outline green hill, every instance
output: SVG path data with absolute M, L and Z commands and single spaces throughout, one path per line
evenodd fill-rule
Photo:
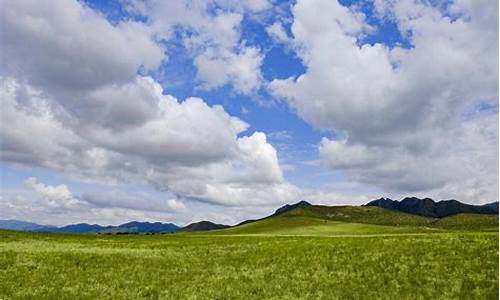
M 457 215 L 441 219 L 419 216 L 376 207 L 360 206 L 310 206 L 308 207 L 296 208 L 279 215 L 274 215 L 258 220 L 223 230 L 217 231 L 217 234 L 259 234 L 282 235 L 334 235 L 367 234 L 412 233 L 429 232 L 437 232 L 453 230 L 498 230 L 498 215 L 485 215 L 465 214 Z
M 311 206 L 309 207 L 296 209 L 283 214 L 283 216 L 303 216 L 341 222 L 370 224 L 396 226 L 424 226 L 433 223 L 436 219 L 398 212 L 377 207 L 359 206 Z
M 341 222 L 311 217 L 297 216 L 278 216 L 274 217 L 216 232 L 219 234 L 250 234 L 273 235 L 340 235 L 363 234 L 388 233 L 416 232 L 419 230 L 409 227 L 386 226 L 382 225 L 357 223 Z M 425 229 L 427 231 L 434 229 Z
M 448 229 L 455 230 L 468 230 L 491 231 L 499 231 L 499 215 L 469 214 L 460 214 L 452 216 L 437 220 L 433 225 L 438 228 Z

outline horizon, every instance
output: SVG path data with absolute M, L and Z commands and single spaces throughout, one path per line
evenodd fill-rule
M 208 222 L 218 224 L 218 223 L 211 220 L 206 219 L 192 220 L 186 223 L 182 224 L 174 222 L 167 220 L 157 220 L 147 219 L 143 220 L 139 219 L 128 220 L 115 223 L 107 223 L 107 224 L 87 222 L 84 221 L 76 223 L 56 224 L 50 224 L 34 222 L 28 220 L 10 219 L 0 219 L 0 221 L 10 221 L 28 223 L 45 226 L 52 227 L 57 227 L 59 228 L 71 225 L 81 225 L 79 224 L 98 225 L 104 227 L 118 227 L 125 224 L 134 222 L 145 223 L 152 223 L 171 224 L 176 226 L 182 228 L 195 223 Z M 332 207 L 340 207 L 351 206 L 355 207 L 360 206 L 364 206 L 373 201 L 380 200 L 389 200 L 397 202 L 401 202 L 409 198 L 409 199 L 416 198 L 420 200 L 430 199 L 436 203 L 450 201 L 457 201 L 463 204 L 470 205 L 475 205 L 473 204 L 467 203 L 454 199 L 448 199 L 436 200 L 427 197 L 423 198 L 420 198 L 409 196 L 403 198 L 398 200 L 382 197 L 377 199 L 373 199 L 368 202 L 363 204 L 353 205 L 329 205 Z M 292 206 L 300 203 L 305 202 L 313 206 L 324 206 L 321 204 L 315 204 L 304 199 L 294 202 L 288 203 L 274 209 L 274 211 L 270 212 L 265 216 L 270 216 L 277 211 L 277 210 L 286 206 Z M 235 226 L 242 223 L 254 219 L 247 219 L 245 220 L 240 220 L 234 223 L 230 224 L 222 224 L 224 225 Z M 499 203 L 499 201 L 495 201 L 487 203 L 480 205 L 489 205 Z M 259 219 L 264 217 L 260 216 Z
M 317 205 L 362 205 L 381 196 L 399 200 L 411 195 L 418 198 L 455 199 L 466 204 L 481 205 L 499 201 L 498 40 L 498 1 L 397 2 L 336 0 L 298 1 L 139 1 L 105 2 L 94 0 L 75 1 L 56 0 L 48 2 L 0 1 L 0 98 L 2 105 L 0 124 L 0 218 L 54 225 L 82 223 L 119 225 L 131 221 L 156 221 L 184 224 L 206 220 L 221 224 L 233 224 L 265 215 L 284 205 L 304 200 Z

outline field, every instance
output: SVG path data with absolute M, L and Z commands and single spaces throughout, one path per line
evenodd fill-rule
M 114 235 L 93 235 L 28 233 L 0 231 L 0 299 L 138 299 L 142 298 L 161 299 L 299 299 L 498 299 L 498 232 L 441 231 L 418 233 L 404 233 L 386 226 L 354 225 L 354 229 L 345 224 L 327 224 L 331 227 L 342 226 L 335 231 L 340 235 L 332 235 L 330 231 L 320 230 L 314 235 L 306 235 L 302 230 L 298 235 L 252 234 L 244 233 L 236 234 L 223 231 L 208 234 Z
M 433 233 L 453 231 L 481 231 L 498 232 L 498 215 L 461 214 L 441 219 L 430 218 L 388 210 L 376 207 L 344 206 L 310 206 L 312 207 L 295 209 L 284 214 L 265 218 L 255 222 L 217 232 L 216 234 L 287 235 L 306 235 L 310 236 L 325 235 L 349 235 L 370 234 Z

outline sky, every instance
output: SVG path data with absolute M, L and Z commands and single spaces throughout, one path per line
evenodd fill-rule
M 314 204 L 339 205 L 358 205 L 380 197 L 399 199 L 408 196 L 454 199 L 475 205 L 498 201 L 499 162 L 498 133 L 498 2 L 489 0 L 422 1 L 274 0 L 158 0 L 72 1 L 0 0 L 0 96 L 1 104 L 0 135 L 0 219 L 15 219 L 55 225 L 82 222 L 117 225 L 131 220 L 171 222 L 182 225 L 202 220 L 231 224 L 268 214 L 283 204 L 306 200 Z

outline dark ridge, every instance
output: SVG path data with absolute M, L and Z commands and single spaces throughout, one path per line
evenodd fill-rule
M 235 227 L 255 222 L 276 216 L 281 215 L 292 210 L 299 208 L 304 208 L 308 207 L 313 206 L 313 205 L 306 201 L 302 200 L 294 204 L 287 204 L 279 208 L 272 214 L 263 218 L 246 220 L 239 223 L 233 226 L 234 227 Z
M 496 202 L 489 203 L 487 204 L 482 205 L 486 207 L 487 207 L 493 210 L 497 213 L 499 212 L 499 202 L 498 201 Z
M 131 231 L 140 232 L 149 232 L 153 233 L 166 232 L 174 232 L 178 230 L 179 228 L 180 227 L 172 223 L 166 223 L 156 222 L 152 223 L 148 222 L 141 222 L 133 221 L 123 224 L 119 225 L 118 228 L 125 228 Z
M 101 230 L 107 228 L 96 224 L 78 223 L 80 224 L 73 224 L 57 228 L 51 231 L 56 232 L 64 232 L 71 233 L 69 232 L 78 233 L 97 232 Z
M 313 206 L 308 202 L 303 200 L 301 201 L 291 205 L 287 204 L 277 209 L 273 215 L 276 216 L 276 215 L 280 215 L 297 208 L 303 208 Z
M 437 202 L 429 198 L 420 199 L 415 197 L 407 197 L 400 201 L 394 200 L 387 198 L 381 198 L 367 203 L 366 206 L 375 206 L 387 209 L 395 210 L 407 213 L 430 217 L 437 218 L 441 218 L 462 213 L 491 214 L 498 214 L 498 202 L 496 202 L 484 205 L 475 205 L 465 204 L 455 200 L 445 200 Z
M 246 220 L 239 223 L 233 226 L 234 227 L 246 224 L 255 222 L 263 219 L 248 219 L 250 220 Z
M 228 225 L 218 224 L 208 221 L 199 221 L 201 222 L 192 223 L 186 226 L 179 229 L 179 231 L 207 231 L 212 230 L 223 229 L 232 227 Z

